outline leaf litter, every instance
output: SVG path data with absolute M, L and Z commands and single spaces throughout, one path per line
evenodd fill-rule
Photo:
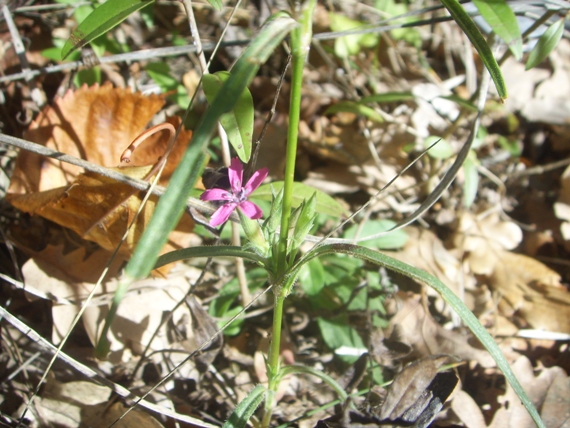
M 470 208 L 462 205 L 462 176 L 418 225 L 406 229 L 411 239 L 391 255 L 431 272 L 461 296 L 489 330 L 495 332 L 503 350 L 548 427 L 568 426 L 568 346 L 570 312 L 566 260 L 568 248 L 567 172 L 547 166 L 568 155 L 567 98 L 568 42 L 564 38 L 545 66 L 522 73 L 523 65 L 510 60 L 503 67 L 512 94 L 504 108 L 491 102 L 483 122 L 487 132 L 476 151 L 482 168 L 476 200 Z M 301 286 L 287 319 L 290 325 L 282 357 L 287 363 L 300 362 L 340 378 L 350 377 L 355 359 L 343 359 L 325 344 L 314 317 L 332 317 L 341 307 L 350 325 L 368 345 L 362 350 L 374 355 L 372 321 L 387 336 L 411 351 L 384 365 L 382 381 L 395 379 L 392 387 L 374 388 L 364 398 L 353 397 L 358 410 L 332 408 L 312 416 L 311 410 L 336 399 L 322 383 L 304 375 L 295 375 L 283 383 L 276 420 L 286 422 L 304 416 L 297 426 L 330 426 L 427 424 L 478 427 L 534 426 L 510 387 L 505 385 L 492 360 L 433 292 L 389 275 L 387 279 L 400 291 L 382 296 L 382 308 L 351 310 L 334 284 L 336 295 L 318 310 L 302 302 Z M 417 30 L 426 43 L 422 59 L 431 61 L 433 74 L 421 67 L 417 50 L 394 34 L 381 36 L 387 43 L 358 45 L 352 65 L 333 56 L 334 43 L 321 42 L 311 57 L 303 101 L 299 178 L 335 196 L 353 211 L 401 170 L 423 137 L 449 131 L 457 119 L 456 132 L 446 137 L 456 150 L 465 139 L 467 121 L 459 115 L 460 106 L 441 97 L 473 93 L 470 57 L 450 37 L 437 43 L 425 28 Z M 141 203 L 129 187 L 22 150 L 16 161 L 7 200 L 22 211 L 41 215 L 73 231 L 30 218 L 2 204 L 2 229 L 6 244 L 1 272 L 13 278 L 13 286 L 3 282 L 3 306 L 23 317 L 33 327 L 58 344 Z M 235 294 L 229 293 L 234 266 L 217 260 L 204 278 L 199 279 L 205 264 L 181 265 L 132 287 L 112 331 L 112 353 L 109 361 L 95 361 L 89 356 L 114 288 L 114 278 L 133 248 L 154 204 L 151 198 L 126 242 L 121 259 L 116 259 L 106 281 L 64 350 L 80 361 L 89 362 L 113 382 L 126 384 L 140 396 L 216 332 L 232 309 L 240 308 Z M 37 115 L 28 128 L 20 124 L 15 116 L 7 112 L 3 131 L 141 178 L 164 152 L 167 142 L 159 133 L 135 151 L 129 167 L 119 166 L 122 152 L 168 102 L 165 95 L 147 95 L 106 84 L 68 90 Z M 218 426 L 255 383 L 264 382 L 264 342 L 270 327 L 267 299 L 259 298 L 234 335 L 214 342 L 151 395 L 155 403 Z M 110 402 L 110 390 L 83 379 L 60 364 L 49 377 L 25 422 L 30 426 L 79 426 L 95 419 L 94 426 L 108 426 L 128 409 L 130 402 Z M 7 338 L 2 345 L 2 416 L 12 423 L 18 418 L 45 365 L 42 349 L 3 321 Z M 387 218 L 397 221 L 416 208 L 444 170 L 446 162 L 424 157 L 356 221 Z M 373 91 L 411 93 L 415 98 L 371 105 L 384 121 L 331 108 Z M 272 125 L 276 147 L 264 140 L 259 163 L 279 175 L 286 110 L 282 104 Z M 162 22 L 155 30 L 167 39 L 183 20 L 177 8 L 162 6 L 155 9 Z M 168 418 L 136 408 L 124 425 L 160 426 L 171 423 Z M 7 105 L 32 106 L 26 85 L 7 84 Z M 191 220 L 171 241 L 176 248 L 211 239 L 194 233 Z M 183 131 L 161 179 L 166 181 L 190 138 L 190 131 Z M 256 106 L 268 105 L 267 77 L 258 77 L 251 88 Z M 125 70 L 140 88 L 152 82 L 143 74 L 144 62 Z M 137 19 L 121 24 L 125 32 L 151 34 Z M 168 60 L 174 75 L 188 74 L 189 61 Z M 42 81 L 46 93 L 68 84 L 68 77 Z M 506 156 L 509 137 L 523 148 L 519 156 Z M 212 318 L 212 305 L 228 305 L 224 320 Z M 330 29 L 326 8 L 319 7 L 317 16 L 324 31 Z M 382 59 L 381 77 L 370 74 L 376 55 Z M 212 31 L 213 18 L 204 15 L 201 31 Z M 31 45 L 28 55 L 40 67 L 43 59 Z M 362 388 L 370 384 L 373 370 L 364 370 Z M 25 31 L 38 31 L 39 23 L 31 21 Z M 179 117 L 168 118 L 160 117 L 178 127 Z M 298 316 L 308 319 L 302 326 L 294 325 Z M 438 31 L 457 31 L 443 23 Z M 20 274 L 14 272 L 12 260 L 18 261 Z M 221 52 L 222 63 L 234 54 Z M 265 72 L 277 76 L 279 71 L 270 67 Z M 366 302 L 379 298 L 369 291 Z M 439 374 L 445 375 L 440 384 L 433 383 Z M 234 25 L 240 32 L 247 19 Z M 30 366 L 18 370 L 28 357 Z M 344 71 L 334 74 L 330 64 Z M 288 98 L 286 85 L 281 96 Z

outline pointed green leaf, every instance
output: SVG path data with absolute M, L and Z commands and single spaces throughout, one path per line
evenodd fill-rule
M 509 47 L 514 57 L 519 61 L 522 57 L 522 38 L 517 19 L 514 12 L 505 0 L 472 0 L 479 11 L 481 15 L 491 27 L 493 32 L 499 36 Z
M 222 428 L 242 428 L 247 426 L 248 421 L 265 397 L 267 390 L 263 385 L 257 385 L 238 405 L 228 419 Z
M 531 52 L 527 61 L 525 69 L 528 70 L 538 65 L 549 55 L 559 42 L 564 32 L 564 19 L 561 19 L 550 26 L 539 39 L 536 45 Z
M 62 58 L 65 59 L 71 52 L 82 47 L 94 39 L 112 29 L 134 12 L 154 2 L 154 0 L 112 0 L 104 3 L 98 7 L 74 30 L 62 49 Z
M 387 92 L 385 93 L 375 94 L 361 98 L 359 102 L 366 103 L 364 104 L 373 102 L 382 103 L 401 102 L 413 100 L 416 98 L 411 92 Z
M 480 163 L 476 155 L 475 151 L 471 150 L 468 156 L 463 165 L 464 178 L 463 189 L 463 203 L 464 207 L 469 208 L 474 201 L 477 193 L 479 181 L 479 174 L 477 167 Z
M 327 108 L 324 114 L 333 114 L 339 112 L 348 112 L 364 116 L 371 120 L 375 121 L 379 123 L 383 123 L 384 121 L 383 117 L 377 112 L 373 109 L 369 107 L 364 105 L 360 102 L 350 101 L 341 101 L 335 104 L 334 104 Z
M 293 207 L 298 207 L 305 199 L 309 199 L 315 193 L 317 202 L 316 207 L 316 213 L 324 214 L 336 217 L 341 217 L 346 214 L 346 209 L 338 202 L 333 198 L 325 193 L 315 188 L 305 185 L 301 183 L 295 182 L 293 186 Z M 252 193 L 251 197 L 263 200 L 272 200 L 272 186 L 275 192 L 279 192 L 283 187 L 283 181 L 279 181 L 260 186 L 257 190 Z
M 495 84 L 499 96 L 504 99 L 507 98 L 507 89 L 500 69 L 488 44 L 473 21 L 457 0 L 441 0 L 442 4 L 446 7 L 452 17 L 465 33 L 478 52 L 482 61 L 489 72 Z
M 222 10 L 222 1 L 220 0 L 207 0 L 209 4 L 217 10 L 220 11 Z
M 254 114 L 253 100 L 250 92 L 247 88 L 242 92 L 233 109 L 228 113 L 223 114 L 220 118 L 220 122 L 228 135 L 229 142 L 231 143 L 242 162 L 247 163 L 251 155 L 253 134 Z M 208 102 L 211 104 L 219 92 L 223 84 L 229 78 L 230 73 L 224 71 L 203 76 L 203 88 Z

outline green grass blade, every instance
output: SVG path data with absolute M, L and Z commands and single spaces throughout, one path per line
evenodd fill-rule
M 340 253 L 359 258 L 399 273 L 429 286 L 439 293 L 442 297 L 457 313 L 490 354 L 538 427 L 545 428 L 539 414 L 512 371 L 510 366 L 494 340 L 464 303 L 448 287 L 435 277 L 422 270 L 390 257 L 375 250 L 348 244 L 334 244 L 319 246 L 306 257 L 297 263 L 292 269 L 299 269 L 301 265 L 314 258 L 329 254 L 336 254 Z
M 197 247 L 187 248 L 166 253 L 160 256 L 153 268 L 159 268 L 170 263 L 191 258 L 204 257 L 237 257 L 257 263 L 265 264 L 265 259 L 252 252 L 246 251 L 241 247 L 237 246 L 201 246 Z
M 222 428 L 241 428 L 246 427 L 251 416 L 264 399 L 267 391 L 263 385 L 258 385 L 242 400 L 234 410 L 227 421 L 224 424 Z
M 109 31 L 119 24 L 131 14 L 154 2 L 154 0 L 110 0 L 97 7 L 72 33 L 62 49 L 61 55 L 63 60 L 72 52 L 82 47 L 96 38 Z
M 507 89 L 501 71 L 487 42 L 473 21 L 457 0 L 441 0 L 442 4 L 446 7 L 452 17 L 465 33 L 478 52 L 485 66 L 488 70 L 494 82 L 500 97 L 504 99 L 507 98 Z
M 550 26 L 540 38 L 530 54 L 526 64 L 525 69 L 528 70 L 540 64 L 552 51 L 556 47 L 562 36 L 564 31 L 564 19 L 561 19 Z
M 522 38 L 516 16 L 512 9 L 505 0 L 472 0 L 479 11 L 481 15 L 491 27 L 493 32 L 499 36 L 509 47 L 513 55 L 517 60 L 521 59 L 523 54 L 522 47 Z
M 102 357 L 110 350 L 106 336 L 118 307 L 130 284 L 134 281 L 148 276 L 157 261 L 159 253 L 166 243 L 169 233 L 178 223 L 182 215 L 188 198 L 204 166 L 206 159 L 206 148 L 220 116 L 230 110 L 256 74 L 259 68 L 283 39 L 295 26 L 297 22 L 282 12 L 270 19 L 233 67 L 231 75 L 222 87 L 220 94 L 213 102 L 194 132 L 192 142 L 180 161 L 163 196 L 159 200 L 155 212 L 125 269 L 125 273 L 118 286 L 96 350 L 97 356 Z

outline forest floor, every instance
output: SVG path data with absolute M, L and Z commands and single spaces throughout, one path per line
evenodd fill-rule
M 267 381 L 265 362 L 272 324 L 272 301 L 262 269 L 246 264 L 244 273 L 231 259 L 199 259 L 174 264 L 133 285 L 123 300 L 109 334 L 112 349 L 106 360 L 94 358 L 94 348 L 120 273 L 152 211 L 153 198 L 116 256 L 112 255 L 142 198 L 127 185 L 10 145 L 3 139 L 0 148 L 0 303 L 0 423 L 11 426 L 107 427 L 126 414 L 115 426 L 169 426 L 221 426 L 235 407 L 255 385 Z M 525 64 L 508 57 L 501 66 L 510 96 L 502 103 L 491 86 L 471 152 L 456 179 L 420 220 L 393 234 L 362 243 L 434 275 L 457 294 L 493 336 L 548 427 L 570 427 L 570 267 L 570 41 L 566 37 L 540 66 L 525 71 Z M 305 71 L 296 180 L 328 194 L 348 214 L 371 202 L 333 236 L 348 238 L 373 235 L 409 217 L 436 187 L 469 136 L 477 114 L 469 103 L 478 91 L 483 67 L 470 43 L 453 21 L 436 20 L 447 13 L 439 7 L 407 16 L 408 21 L 428 20 L 430 24 L 362 35 L 323 37 L 328 33 L 380 22 L 387 16 L 372 6 L 381 4 L 393 15 L 407 13 L 407 5 L 389 2 L 322 2 L 314 13 L 314 40 Z M 442 381 L 450 393 L 431 426 L 518 428 L 535 426 L 490 356 L 436 291 L 390 271 L 334 254 L 307 265 L 286 304 L 282 364 L 301 364 L 332 376 L 351 396 L 351 405 L 338 403 L 336 393 L 320 379 L 308 374 L 294 374 L 282 380 L 272 426 L 377 426 L 389 382 L 411 362 L 417 368 L 406 385 L 393 384 L 418 401 L 441 366 L 450 367 L 455 379 Z M 177 127 L 192 95 L 197 94 L 160 184 L 165 185 L 208 103 L 198 84 L 202 70 L 181 1 L 160 1 L 136 14 L 65 62 L 58 56 L 63 43 L 88 11 L 84 2 L 7 0 L 0 22 L 0 134 L 36 143 L 137 178 L 142 174 L 135 168 L 154 163 L 164 150 L 165 138 L 159 134 L 147 140 L 127 168 L 119 164 L 122 152 L 146 127 L 168 121 Z M 280 83 L 287 61 L 287 51 L 281 46 L 262 68 L 250 87 L 255 109 L 255 136 L 270 118 L 256 165 L 268 168 L 271 182 L 283 179 L 288 121 L 289 71 Z M 269 13 L 265 2 L 245 2 L 230 19 L 230 7 L 217 11 L 204 1 L 193 6 L 207 60 L 229 19 L 224 41 L 245 41 L 219 48 L 209 71 L 228 70 Z M 196 214 L 186 215 L 168 243 L 171 249 L 219 242 Z M 341 222 L 338 217 L 322 214 L 311 234 L 325 236 Z M 213 137 L 209 167 L 223 167 L 220 138 Z M 378 191 L 440 137 L 441 141 L 383 192 Z M 7 22 L 12 20 L 26 51 L 18 58 Z M 187 358 L 223 326 L 224 332 L 194 358 Z M 94 293 L 78 324 L 72 322 L 89 294 Z M 231 242 L 229 226 L 221 232 L 222 243 Z M 101 286 L 94 288 L 106 265 L 110 268 Z M 48 366 L 62 339 L 64 344 L 53 366 Z M 260 195 L 259 204 L 267 214 L 269 206 Z M 24 79 L 25 69 L 42 72 Z M 545 12 L 528 6 L 531 17 Z M 279 88 L 274 115 L 269 114 Z M 144 394 L 144 401 L 126 412 Z

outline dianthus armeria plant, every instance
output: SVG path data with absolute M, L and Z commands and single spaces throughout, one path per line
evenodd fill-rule
M 536 410 L 520 385 L 493 339 L 460 299 L 438 279 L 415 267 L 405 264 L 377 251 L 344 241 L 325 238 L 317 239 L 308 235 L 317 215 L 317 193 L 297 205 L 293 204 L 294 178 L 304 69 L 312 38 L 312 16 L 317 0 L 301 2 L 291 2 L 292 10 L 277 13 L 268 20 L 232 68 L 230 74 L 219 79 L 219 86 L 207 112 L 194 132 L 192 142 L 171 179 L 165 194 L 161 197 L 155 212 L 123 274 L 97 348 L 98 355 L 104 356 L 108 349 L 106 334 L 126 290 L 133 281 L 147 277 L 152 269 L 174 261 L 194 257 L 240 257 L 265 269 L 270 290 L 274 295 L 273 322 L 270 347 L 266 361 L 269 383 L 265 386 L 259 385 L 239 404 L 224 426 L 229 427 L 243 427 L 263 402 L 262 428 L 270 426 L 278 386 L 284 375 L 293 372 L 311 373 L 320 377 L 336 390 L 343 401 L 348 394 L 332 379 L 323 373 L 299 366 L 282 366 L 280 358 L 280 349 L 284 302 L 292 291 L 302 266 L 315 258 L 339 253 L 358 258 L 407 276 L 436 290 L 459 315 L 492 356 L 538 426 L 544 426 Z M 229 189 L 213 188 L 202 193 L 201 200 L 219 204 L 210 219 L 210 226 L 217 227 L 231 219 L 240 221 L 248 241 L 244 246 L 192 247 L 158 257 L 158 252 L 181 217 L 188 197 L 206 162 L 206 147 L 220 119 L 236 113 L 235 109 L 260 66 L 288 35 L 292 58 L 290 109 L 285 171 L 281 190 L 275 192 L 270 210 L 263 221 L 260 208 L 247 199 L 267 176 L 267 169 L 254 172 L 244 185 L 243 166 L 251 157 L 251 140 L 230 141 L 239 157 L 232 159 L 228 172 Z M 151 1 L 116 0 L 105 3 L 96 10 L 97 16 L 83 23 L 64 48 L 67 53 L 117 24 L 131 12 L 147 5 Z M 442 0 L 452 17 L 466 33 L 479 53 L 500 95 L 505 98 L 506 92 L 500 70 L 487 43 L 457 0 Z M 410 223 L 432 205 L 452 181 L 468 153 L 477 128 L 477 120 L 473 126 L 472 136 L 458 155 L 454 164 L 426 202 L 413 214 L 394 229 Z M 315 245 L 303 254 L 299 247 L 309 239 Z M 479 106 L 481 111 L 487 88 L 482 84 Z

